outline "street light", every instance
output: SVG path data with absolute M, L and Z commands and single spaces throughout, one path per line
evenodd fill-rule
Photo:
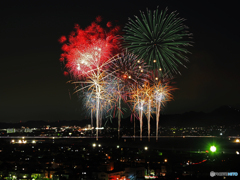
M 146 146 L 143 148 L 146 150 L 148 150 L 148 147 Z
M 96 147 L 96 144 L 94 143 L 91 145 L 94 147 Z

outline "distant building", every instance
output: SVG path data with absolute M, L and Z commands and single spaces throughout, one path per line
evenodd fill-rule
M 7 133 L 15 133 L 16 131 L 16 129 L 14 128 L 8 128 L 7 131 Z
M 91 124 L 87 124 L 86 126 L 81 129 L 86 131 L 87 130 L 92 130 L 93 127 L 91 127 Z
M 127 167 L 129 168 L 125 168 L 124 176 L 128 179 L 132 179 L 143 178 L 145 174 L 145 168 L 143 167 Z
M 25 127 L 24 132 L 28 133 L 32 133 L 32 129 L 28 128 L 26 128 Z

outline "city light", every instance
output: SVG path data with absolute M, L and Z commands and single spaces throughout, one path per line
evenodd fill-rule
M 147 145 L 146 147 L 144 147 L 145 150 L 149 150 L 148 149 Z
M 94 129 L 98 129 L 103 130 L 105 128 L 103 127 L 97 127 Z
M 216 151 L 216 147 L 215 146 L 211 146 L 210 149 L 213 153 L 214 152 Z
M 94 147 L 96 147 L 96 144 L 94 143 L 91 145 Z
M 157 176 L 146 176 L 145 174 L 145 179 L 155 179 L 159 177 Z
M 240 141 L 239 139 L 236 139 L 235 142 L 239 143 Z
M 167 162 L 167 159 L 164 159 L 164 162 Z

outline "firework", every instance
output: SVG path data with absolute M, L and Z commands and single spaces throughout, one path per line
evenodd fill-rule
M 131 94 L 131 98 L 130 102 L 133 102 L 133 110 L 134 112 L 138 112 L 139 119 L 140 123 L 140 140 L 142 140 L 142 133 L 143 119 L 143 115 L 146 114 L 147 114 L 149 118 L 148 119 L 148 134 L 150 138 L 150 118 L 149 114 L 151 113 L 151 109 L 152 103 L 151 104 L 152 98 L 152 89 L 149 84 L 150 83 L 146 83 L 141 86 L 138 86 L 133 89 Z
M 166 102 L 171 101 L 173 98 L 172 94 L 171 94 L 173 90 L 177 89 L 169 85 L 170 83 L 170 79 L 166 78 L 166 76 L 156 80 L 147 82 L 140 86 L 135 86 L 135 88 L 131 90 L 131 95 L 130 93 L 131 98 L 130 102 L 134 103 L 133 104 L 133 113 L 138 112 L 138 116 L 140 123 L 140 140 L 142 140 L 142 129 L 143 123 L 142 121 L 144 113 L 147 118 L 148 122 L 148 139 L 150 142 L 150 121 L 153 113 L 157 114 L 156 115 L 156 140 L 158 140 L 158 127 L 160 115 L 161 106 L 164 106 Z
M 160 115 L 161 105 L 163 105 L 168 101 L 172 100 L 173 98 L 171 92 L 176 89 L 169 85 L 170 81 L 166 79 L 161 79 L 163 80 L 160 80 L 156 83 L 155 84 L 153 88 L 153 92 L 154 102 L 156 109 L 156 140 L 158 140 L 158 131 L 159 121 Z
M 113 97 L 112 94 L 107 91 L 106 86 L 110 83 L 106 80 L 113 75 L 111 74 L 106 73 L 106 71 L 103 71 L 104 67 L 113 59 L 111 59 L 102 65 L 103 66 L 98 67 L 96 71 L 92 71 L 92 73 L 86 77 L 87 78 L 83 81 L 75 81 L 71 83 L 76 84 L 80 84 L 77 87 L 75 92 L 86 90 L 90 95 L 88 96 L 87 105 L 90 103 L 89 107 L 94 111 L 95 109 L 96 115 L 96 128 L 97 126 L 96 133 L 96 138 L 98 141 L 98 131 L 99 123 L 101 118 L 100 115 L 102 115 L 103 110 L 107 109 L 108 106 L 111 106 L 112 101 Z M 101 107 L 100 105 L 101 102 Z
M 102 69 L 105 64 L 103 64 L 100 66 L 99 67 L 97 63 L 97 68 L 95 69 L 91 69 L 90 72 L 92 73 L 88 73 L 86 78 L 85 81 L 76 81 L 72 83 L 75 84 L 80 84 L 80 88 L 75 92 L 78 92 L 87 88 L 88 88 L 88 91 L 91 92 L 91 93 L 95 100 L 96 106 L 95 105 L 96 113 L 96 140 L 98 140 L 98 132 L 99 122 L 101 111 L 100 104 L 100 100 L 103 99 L 102 95 L 104 91 L 104 87 L 105 81 L 104 82 L 105 77 L 106 77 L 104 73 L 105 73 Z
M 109 24 L 110 29 L 104 29 L 98 24 L 101 20 L 101 17 L 97 17 L 95 22 L 93 22 L 90 26 L 83 30 L 78 26 L 80 25 L 75 25 L 75 30 L 69 36 L 68 43 L 66 37 L 62 36 L 59 40 L 60 43 L 63 43 L 62 50 L 64 51 L 61 55 L 60 61 L 65 63 L 65 67 L 75 81 L 74 84 L 81 84 L 81 88 L 78 88 L 77 92 L 81 90 L 88 89 L 95 98 L 96 120 L 97 134 L 96 138 L 98 141 L 98 133 L 99 117 L 101 113 L 100 100 L 104 98 L 102 95 L 104 91 L 103 89 L 106 77 L 105 72 L 105 68 L 108 63 L 110 58 L 120 50 L 119 45 L 120 39 L 117 35 L 121 29 L 118 27 L 111 27 Z
M 147 81 L 148 81 L 148 76 L 147 67 L 148 67 L 145 62 L 141 59 L 140 59 L 135 55 L 126 51 L 125 52 L 118 54 L 115 59 L 110 65 L 109 68 L 109 72 L 113 72 L 114 75 L 117 79 L 117 87 L 116 89 L 118 109 L 118 137 L 120 137 L 120 132 L 121 112 L 122 112 L 121 107 L 121 102 L 123 99 L 126 103 L 127 97 L 127 93 L 126 93 L 129 89 L 135 85 L 140 85 Z
M 189 39 L 193 35 L 187 31 L 188 27 L 183 24 L 184 19 L 178 17 L 178 13 L 174 12 L 167 14 L 167 7 L 166 10 L 161 12 L 157 9 L 154 11 L 147 10 L 146 16 L 145 13 L 140 11 L 141 17 L 135 16 L 135 19 L 129 18 L 129 21 L 125 27 L 124 30 L 126 34 L 124 36 L 124 45 L 129 51 L 139 55 L 142 58 L 155 69 L 159 69 L 160 72 L 167 73 L 171 76 L 174 74 L 181 74 L 178 70 L 178 65 L 182 65 L 185 67 L 181 60 L 188 61 L 188 58 L 184 55 L 190 52 L 184 47 L 192 45 Z
M 101 22 L 101 17 L 97 17 L 95 22 L 94 22 L 88 27 L 85 30 L 81 29 L 79 25 L 75 25 L 74 30 L 69 36 L 68 41 L 66 37 L 62 36 L 59 40 L 60 43 L 63 43 L 62 48 L 63 52 L 61 55 L 60 61 L 64 63 L 67 71 L 71 74 L 72 78 L 78 80 L 83 78 L 90 74 L 92 70 L 100 66 L 107 60 L 120 51 L 120 36 L 118 36 L 120 29 L 119 27 L 113 27 L 106 29 L 102 28 L 98 23 Z
M 144 84 L 144 82 L 148 81 L 149 77 L 148 68 L 149 67 L 144 61 L 144 60 L 139 58 L 139 56 L 133 54 L 126 51 L 125 52 L 118 54 L 115 56 L 115 60 L 110 64 L 109 69 L 110 72 L 114 72 L 114 74 L 125 86 L 126 87 L 138 84 L 138 85 L 143 84 Z
M 146 115 L 147 113 L 148 125 L 148 141 L 150 141 L 150 122 L 151 118 L 152 108 L 153 102 L 152 104 L 153 100 L 153 89 L 152 87 L 149 83 L 144 86 L 145 87 L 145 91 L 147 98 L 147 111 Z
M 99 102 L 101 106 L 99 108 L 99 127 L 103 126 L 102 125 L 102 117 L 106 115 L 108 111 L 112 109 L 113 105 L 113 103 L 115 100 L 112 94 L 108 92 L 112 91 L 108 87 L 110 83 L 109 82 L 102 79 L 100 85 L 100 87 L 101 91 L 100 96 L 101 94 Z M 83 91 L 83 94 L 79 97 L 83 99 L 82 100 L 83 104 L 88 111 L 86 112 L 90 112 L 91 120 L 91 125 L 93 128 L 93 116 L 96 112 L 97 97 L 98 97 L 96 92 L 97 90 L 95 85 L 94 87 L 95 82 L 92 81 L 94 80 L 91 80 L 86 82 L 89 84 L 91 84 L 94 86 L 89 86 L 86 91 Z M 80 88 L 81 90 L 82 86 L 80 85 L 76 88 L 78 89 Z M 77 82 L 80 83 L 81 85 L 81 82 Z

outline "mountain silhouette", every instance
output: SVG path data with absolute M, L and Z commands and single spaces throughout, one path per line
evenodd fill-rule
M 160 126 L 164 126 L 195 127 L 201 127 L 213 125 L 235 125 L 240 124 L 240 110 L 230 106 L 222 106 L 208 113 L 200 112 L 196 112 L 192 111 L 181 114 L 173 114 L 169 115 L 163 114 L 160 115 L 159 124 Z M 43 120 L 41 121 L 30 121 L 19 123 L 0 123 L 1 129 L 10 128 L 19 128 L 23 126 L 31 128 L 36 127 L 43 127 L 49 125 L 53 127 L 60 126 L 77 126 L 84 127 L 88 124 L 92 124 L 90 119 L 80 120 L 69 120 L 52 122 L 48 122 Z M 117 118 L 113 118 L 112 121 L 103 118 L 103 125 L 106 121 L 106 125 L 112 127 L 117 128 L 118 121 Z M 131 122 L 129 117 L 121 120 L 121 127 L 133 127 L 133 119 Z M 155 126 L 156 122 L 155 119 L 155 115 L 152 115 L 151 122 L 151 126 Z M 144 115 L 143 121 L 143 125 L 147 127 L 147 120 Z M 139 121 L 136 117 L 136 126 L 139 126 Z M 95 124 L 95 118 L 94 120 L 94 126 Z

